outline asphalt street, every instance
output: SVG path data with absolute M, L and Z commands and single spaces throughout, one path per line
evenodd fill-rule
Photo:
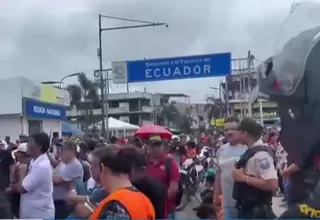
M 177 218 L 196 218 L 196 214 L 193 210 L 193 208 L 197 206 L 198 204 L 196 200 L 192 200 L 188 205 L 183 211 L 177 213 Z M 273 200 L 273 210 L 277 216 L 278 216 L 285 211 L 285 207 L 282 207 L 281 197 L 274 197 Z

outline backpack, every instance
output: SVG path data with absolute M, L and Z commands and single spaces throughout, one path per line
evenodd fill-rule
M 169 185 L 170 180 L 171 170 L 171 166 L 174 159 L 171 157 L 167 157 L 165 160 L 165 169 L 167 178 L 167 182 Z M 178 185 L 178 191 L 176 197 L 176 206 L 179 206 L 181 202 L 183 194 L 183 187 L 181 181 L 181 179 L 180 178 Z
M 239 204 L 246 203 L 253 204 L 258 202 L 263 203 L 268 203 L 273 200 L 272 199 L 272 192 L 265 191 L 254 187 L 247 184 L 247 183 L 235 181 L 232 194 L 234 200 L 235 199 Z M 262 146 L 257 146 L 250 148 L 241 156 L 239 160 L 235 165 L 236 169 L 243 168 L 244 168 L 249 160 L 257 153 L 263 151 L 268 153 L 272 157 L 274 161 L 274 166 L 275 164 L 275 156 L 272 148 L 268 146 L 260 145 Z
M 276 159 L 274 149 L 271 147 L 263 145 L 259 145 L 261 146 L 256 146 L 247 150 L 240 158 L 238 162 L 236 163 L 236 167 L 237 169 L 245 167 L 245 166 L 250 158 L 252 158 L 257 152 L 264 151 L 270 154 L 274 161 L 274 165 L 276 165 Z

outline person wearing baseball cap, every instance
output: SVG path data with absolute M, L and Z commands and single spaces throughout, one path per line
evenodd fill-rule
M 16 161 L 20 161 L 21 159 L 23 160 L 24 158 L 28 158 L 27 154 L 28 144 L 26 143 L 22 143 L 18 145 L 17 149 L 12 151 L 12 158 L 16 160 Z
M 156 219 L 164 219 L 166 215 L 165 216 L 166 200 L 167 194 L 166 187 L 160 182 L 154 178 L 149 175 L 147 175 L 146 168 L 148 164 L 148 160 L 147 156 L 143 151 L 143 150 L 139 148 L 134 148 L 136 149 L 136 153 L 135 157 L 133 161 L 133 169 L 130 178 L 134 186 L 146 196 L 148 197 L 152 204 L 155 210 Z
M 64 219 L 68 217 L 71 212 L 70 208 L 66 202 L 66 197 L 70 191 L 70 187 L 75 188 L 78 183 L 83 181 L 84 175 L 84 171 L 83 166 L 80 161 L 76 158 L 76 154 L 78 146 L 75 142 L 71 141 L 64 141 L 62 149 L 61 162 L 56 166 L 53 178 L 53 182 L 54 186 L 53 191 L 53 196 L 55 208 L 55 219 Z
M 27 153 L 28 146 L 27 143 L 21 143 L 17 148 L 16 150 L 12 151 L 12 156 L 15 160 L 16 162 L 14 165 L 14 172 L 10 180 L 13 184 L 18 182 L 24 178 L 27 172 L 27 166 L 28 168 L 30 162 L 30 158 Z M 20 206 L 20 199 L 21 195 L 19 192 L 11 191 L 11 210 L 14 216 L 14 217 L 19 218 Z
M 248 146 L 248 150 L 242 155 L 237 163 L 235 168 L 232 172 L 232 175 L 235 181 L 233 192 L 233 198 L 241 205 L 237 207 L 238 211 L 238 218 L 274 218 L 275 215 L 272 209 L 272 198 L 273 194 L 278 188 L 278 178 L 275 166 L 275 156 L 272 148 L 264 144 L 261 139 L 262 132 L 263 130 L 261 125 L 252 118 L 244 118 L 239 124 L 238 129 L 239 135 L 242 143 Z
M 180 181 L 179 167 L 175 159 L 171 157 L 167 157 L 163 149 L 163 141 L 159 135 L 155 135 L 150 137 L 149 141 L 147 143 L 147 148 L 149 159 L 146 169 L 147 173 L 152 177 L 163 183 L 166 187 L 167 191 L 167 195 L 166 214 L 165 218 L 174 219 L 176 206 L 177 206 L 176 201 L 177 195 L 179 188 L 179 179 Z
M 151 136 L 147 142 L 148 145 L 151 146 L 156 147 L 161 146 L 161 145 L 163 142 L 160 136 L 158 135 L 153 135 L 155 136 Z

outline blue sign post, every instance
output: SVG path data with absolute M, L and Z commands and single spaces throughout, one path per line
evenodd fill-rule
M 58 105 L 50 103 L 42 102 L 34 99 L 26 98 L 23 100 L 24 112 L 25 116 L 33 118 L 49 119 L 64 120 L 66 119 L 66 107 L 62 105 Z
M 127 82 L 130 83 L 139 82 L 158 81 L 180 79 L 200 78 L 207 77 L 214 77 L 230 75 L 231 73 L 231 53 L 221 53 L 219 54 L 214 54 L 191 56 L 169 58 L 145 60 L 131 61 L 126 61 L 127 77 Z

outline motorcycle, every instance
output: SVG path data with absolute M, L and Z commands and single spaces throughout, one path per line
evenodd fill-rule
M 195 198 L 200 204 L 200 200 L 197 198 L 197 194 L 199 182 L 199 178 L 202 174 L 204 171 L 203 167 L 199 162 L 197 158 L 193 158 L 195 159 L 187 159 L 183 164 L 179 172 L 180 174 L 180 180 L 182 185 L 183 191 L 183 193 L 181 201 L 178 207 L 176 207 L 176 211 L 180 211 L 184 209 L 191 200 L 193 198 Z
M 201 160 L 201 165 L 204 167 L 205 171 L 209 168 L 212 168 L 217 169 L 217 165 L 218 163 L 217 159 L 214 154 L 211 148 L 205 146 L 201 151 L 198 158 Z

